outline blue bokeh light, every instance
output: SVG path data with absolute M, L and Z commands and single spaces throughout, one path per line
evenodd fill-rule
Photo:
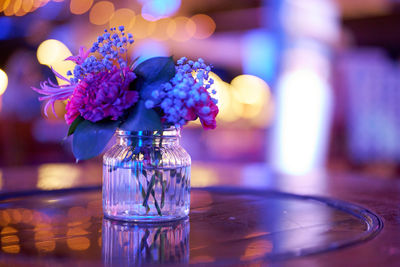
M 152 19 L 154 20 L 159 19 L 165 17 L 171 16 L 179 10 L 181 4 L 181 0 L 151 0 L 149 1 L 143 1 L 142 12 L 143 17 L 147 19 Z

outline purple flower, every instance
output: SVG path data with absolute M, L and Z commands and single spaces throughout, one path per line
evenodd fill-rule
M 105 71 L 97 73 L 91 77 L 81 80 L 77 85 L 66 107 L 67 112 L 65 116 L 66 122 L 70 124 L 80 115 L 86 120 L 93 122 L 96 122 L 109 117 L 112 120 L 116 120 L 122 115 L 125 110 L 129 108 L 137 102 L 139 97 L 138 92 L 129 90 L 129 85 L 136 77 L 134 73 L 127 68 L 123 69 L 122 71 L 115 67 L 110 71 Z

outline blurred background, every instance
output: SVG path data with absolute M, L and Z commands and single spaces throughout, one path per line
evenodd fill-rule
M 400 169 L 400 72 L 398 61 L 400 54 L 400 1 L 396 0 L 184 0 L 0 0 L 0 167 L 39 164 L 51 162 L 74 162 L 69 139 L 65 138 L 68 128 L 63 119 L 64 103 L 55 104 L 58 117 L 49 112 L 49 117 L 44 116 L 43 107 L 31 86 L 38 87 L 40 81 L 48 79 L 56 80 L 49 67 L 63 74 L 75 66 L 63 59 L 77 53 L 81 45 L 89 47 L 106 28 L 122 25 L 134 35 L 135 43 L 129 52 L 132 58 L 139 56 L 141 61 L 153 56 L 167 56 L 196 58 L 200 57 L 212 64 L 220 111 L 217 130 L 203 132 L 199 123 L 192 123 L 183 132 L 182 144 L 197 162 L 264 163 L 279 172 L 300 175 L 326 169 L 355 171 L 374 174 L 389 178 L 397 176 Z

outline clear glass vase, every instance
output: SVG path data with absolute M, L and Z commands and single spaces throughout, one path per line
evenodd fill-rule
M 160 131 L 145 131 L 131 132 L 116 130 L 116 144 L 103 155 L 103 211 L 105 216 L 109 218 L 123 221 L 150 222 L 171 221 L 180 219 L 188 216 L 190 204 L 190 172 L 191 160 L 189 154 L 179 145 L 180 135 L 180 129 L 170 127 Z

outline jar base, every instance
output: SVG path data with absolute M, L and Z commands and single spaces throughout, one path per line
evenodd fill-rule
M 119 221 L 129 222 L 140 223 L 158 223 L 171 222 L 186 219 L 188 218 L 188 215 L 176 216 L 178 215 L 167 215 L 163 216 L 149 215 L 129 215 L 125 214 L 117 215 L 112 215 L 104 213 L 104 217 L 108 219 Z

